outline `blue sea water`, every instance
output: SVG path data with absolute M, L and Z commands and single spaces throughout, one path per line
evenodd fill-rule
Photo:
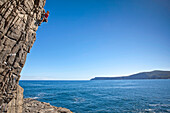
M 97 81 L 22 81 L 21 79 L 20 84 L 24 89 L 24 98 L 31 98 L 50 103 L 52 105 L 59 107 L 63 107 L 67 108 L 76 113 L 104 113 L 127 112 L 170 112 L 170 80 L 114 80 L 110 81 L 105 80 Z

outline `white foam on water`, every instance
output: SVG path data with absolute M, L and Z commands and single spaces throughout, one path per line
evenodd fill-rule
M 39 99 L 39 97 L 30 97 L 33 99 Z
M 74 99 L 74 103 L 80 103 L 85 101 L 85 99 L 84 98 L 76 97 Z
M 161 106 L 166 107 L 170 107 L 170 104 L 149 104 L 149 106 L 154 106 L 152 107 Z
M 154 109 L 146 109 L 144 110 L 149 112 L 150 111 L 154 111 Z
M 149 104 L 149 106 L 155 106 L 153 107 L 158 106 L 159 106 L 159 104 Z
M 38 94 L 39 97 L 43 97 L 46 93 L 42 92 Z
M 166 107 L 170 107 L 170 104 L 161 104 L 160 106 Z

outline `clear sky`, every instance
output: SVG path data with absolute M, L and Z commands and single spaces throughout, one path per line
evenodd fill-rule
M 96 76 L 119 76 L 126 75 L 138 72 L 156 70 L 170 70 L 170 0 L 47 0 L 45 9 L 50 11 L 49 22 L 47 23 L 43 23 L 39 28 L 37 32 L 37 38 L 30 53 L 28 54 L 26 63 L 21 75 L 21 79 L 41 79 L 70 80 L 87 80 Z

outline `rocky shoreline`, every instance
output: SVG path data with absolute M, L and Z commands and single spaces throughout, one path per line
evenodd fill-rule
M 18 85 L 17 86 L 16 95 L 13 97 L 16 97 L 12 99 L 7 105 L 7 109 L 2 109 L 3 111 L 2 113 L 6 113 L 4 111 L 7 111 L 7 113 L 73 113 L 68 109 L 60 107 L 56 107 L 49 104 L 51 103 L 41 102 L 34 99 L 28 98 L 23 99 L 25 98 L 23 98 L 23 93 L 24 89 Z
M 29 98 L 25 98 L 23 101 L 23 112 L 21 113 L 73 113 L 68 109 L 60 107 L 56 107 L 51 105 L 48 103 L 42 102 Z

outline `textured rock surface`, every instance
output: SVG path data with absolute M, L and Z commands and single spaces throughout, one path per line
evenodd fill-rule
M 0 0 L 0 108 L 1 112 L 6 112 L 7 110 L 7 105 L 12 99 L 16 98 L 17 88 L 18 82 L 20 77 L 20 73 L 25 63 L 27 54 L 30 50 L 33 45 L 33 44 L 36 39 L 36 31 L 39 27 L 34 23 L 41 18 L 41 13 L 43 10 L 43 5 L 45 1 L 46 0 Z
M 24 99 L 24 102 L 23 113 L 29 113 L 27 112 L 34 113 L 73 113 L 71 111 L 65 108 L 58 107 L 52 106 L 48 103 L 42 102 L 40 102 L 36 100 L 27 98 L 28 99 Z
M 17 90 L 15 95 L 13 99 L 8 103 L 7 108 L 7 113 L 22 113 L 22 108 L 23 110 L 22 106 L 23 108 L 23 88 L 18 85 L 17 86 Z
M 18 84 L 20 76 L 20 73 L 25 63 L 26 59 L 27 53 L 29 53 L 31 48 L 32 48 L 33 44 L 36 39 L 36 32 L 38 28 L 37 24 L 36 24 L 38 20 L 40 20 L 44 5 L 46 1 L 47 0 L 0 0 L 0 113 L 2 112 L 15 113 L 21 113 L 22 111 L 23 97 L 23 90 Z

